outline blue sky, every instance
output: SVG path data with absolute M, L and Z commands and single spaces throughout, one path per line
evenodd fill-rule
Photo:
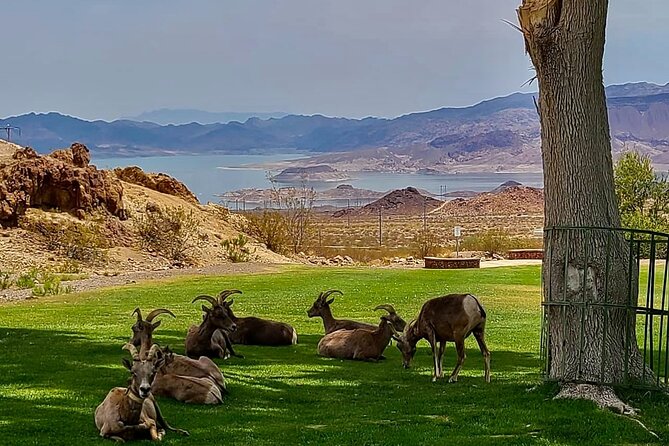
M 447 106 L 461 106 L 517 91 L 532 75 L 520 34 L 501 20 L 515 21 L 515 9 L 521 0 L 238 0 L 22 0 L 2 4 L 0 34 L 4 44 L 0 74 L 3 83 L 0 117 L 35 111 L 58 111 L 86 118 L 112 119 L 158 108 L 196 108 L 214 111 L 275 111 L 357 117 L 390 116 Z M 665 0 L 612 0 L 610 7 L 604 78 L 607 84 L 634 81 L 669 82 L 669 2 Z

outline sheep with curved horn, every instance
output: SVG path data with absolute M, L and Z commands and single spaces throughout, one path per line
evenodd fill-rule
M 266 346 L 280 346 L 297 344 L 297 335 L 296 331 L 293 327 L 286 323 L 255 317 L 236 317 L 231 308 L 234 300 L 226 300 L 229 295 L 242 293 L 238 290 L 223 290 L 219 295 L 220 302 L 227 310 L 230 317 L 236 325 L 237 329 L 229 334 L 229 338 L 233 343 L 238 344 Z
M 387 315 L 381 316 L 379 325 L 373 330 L 362 328 L 351 330 L 344 329 L 335 331 L 325 335 L 318 343 L 318 354 L 322 356 L 343 359 L 348 359 L 370 361 L 377 361 L 384 358 L 383 353 L 389 342 L 393 333 L 393 329 L 392 322 Z
M 449 382 L 456 382 L 466 356 L 464 340 L 473 333 L 484 358 L 484 376 L 486 382 L 490 382 L 490 353 L 485 342 L 485 335 L 486 312 L 477 298 L 470 294 L 451 294 L 431 299 L 424 303 L 416 320 L 411 322 L 405 329 L 403 333 L 396 332 L 394 336 L 397 342 L 397 346 L 403 356 L 403 366 L 408 368 L 416 351 L 416 344 L 421 339 L 426 339 L 431 346 L 434 364 L 433 381 L 443 377 L 442 360 L 446 342 L 454 342 L 456 347 L 458 359 L 457 364 L 449 378 Z
M 183 402 L 205 404 L 219 404 L 222 400 L 222 395 L 227 393 L 224 377 L 218 366 L 210 358 L 203 356 L 195 359 L 172 353 L 167 346 L 163 351 L 165 359 L 163 367 L 159 371 L 152 386 L 152 392 L 156 395 L 170 397 Z M 133 337 L 130 342 L 137 347 L 142 346 L 142 350 L 146 353 L 147 347 L 154 345 L 152 335 L 158 324 L 152 324 L 151 320 L 161 314 L 175 315 L 168 309 L 156 309 L 149 313 L 146 320 L 139 320 L 133 327 Z M 138 313 L 141 317 L 141 311 L 137 308 L 133 314 Z
M 377 327 L 371 324 L 364 323 L 345 319 L 335 319 L 331 311 L 330 306 L 334 301 L 334 297 L 328 300 L 329 296 L 335 293 L 342 295 L 344 294 L 338 290 L 328 290 L 324 292 L 321 292 L 318 297 L 307 312 L 308 317 L 321 317 L 324 325 L 325 334 L 328 334 L 338 330 L 352 330 L 362 328 L 370 330 L 375 330 Z
M 116 387 L 111 390 L 103 401 L 95 410 L 95 423 L 102 437 L 122 442 L 127 440 L 146 439 L 160 441 L 167 430 L 189 435 L 187 431 L 171 427 L 163 417 L 159 407 L 151 392 L 151 386 L 158 371 L 163 366 L 164 362 L 158 346 L 153 344 L 149 350 L 146 358 L 140 359 L 140 353 L 134 345 L 127 343 L 122 347 L 130 352 L 133 362 L 123 359 L 123 364 L 131 373 L 131 380 L 128 387 Z
M 168 314 L 174 318 L 176 317 L 170 310 L 162 308 L 156 309 L 150 312 L 145 319 L 142 318 L 142 314 L 140 308 L 136 308 L 131 315 L 137 315 L 137 322 L 132 326 L 133 336 L 130 341 L 134 346 L 139 348 L 140 355 L 144 356 L 148 350 L 152 345 L 152 333 L 161 324 L 161 320 L 153 323 L 154 318 L 162 314 Z
M 237 329 L 237 325 L 233 320 L 227 307 L 219 303 L 214 297 L 207 295 L 200 295 L 193 299 L 191 303 L 201 300 L 208 301 L 211 305 L 211 309 L 202 304 L 202 310 L 204 314 L 203 322 L 199 325 L 194 325 L 189 328 L 185 342 L 186 355 L 192 358 L 198 358 L 202 356 L 213 358 L 219 357 L 224 359 L 228 357 L 228 350 L 232 356 L 244 357 L 235 353 L 228 333 L 233 332 Z
M 393 326 L 397 331 L 402 331 L 406 328 L 406 323 L 397 313 L 393 306 L 389 304 L 382 304 L 374 308 L 374 310 L 385 310 L 388 314 L 387 318 Z

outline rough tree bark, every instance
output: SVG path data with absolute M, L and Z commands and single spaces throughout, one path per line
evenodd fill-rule
M 545 224 L 547 228 L 563 226 L 620 227 L 620 219 L 615 196 L 609 127 L 602 73 L 608 0 L 524 0 L 518 10 L 520 26 L 525 39 L 526 49 L 535 67 L 539 88 L 538 111 L 540 116 L 545 190 Z M 630 377 L 638 377 L 644 366 L 636 344 L 634 316 L 625 310 L 597 305 L 602 303 L 627 304 L 631 296 L 636 299 L 636 287 L 629 288 L 629 283 L 636 283 L 637 272 L 628 268 L 630 252 L 622 234 L 611 235 L 607 232 L 558 231 L 544 241 L 545 252 L 543 269 L 544 297 L 547 301 L 589 302 L 587 306 L 573 305 L 550 308 L 547 313 L 550 341 L 548 355 L 549 377 L 564 382 L 621 383 Z M 632 341 L 626 352 L 626 339 Z

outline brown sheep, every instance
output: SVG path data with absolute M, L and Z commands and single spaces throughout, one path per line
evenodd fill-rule
M 458 357 L 457 364 L 449 378 L 449 382 L 456 382 L 466 356 L 464 340 L 473 333 L 485 360 L 485 381 L 490 383 L 490 352 L 487 347 L 484 339 L 486 316 L 486 312 L 476 297 L 470 294 L 451 294 L 426 301 L 420 311 L 418 318 L 407 326 L 404 333 L 394 332 L 397 345 L 403 356 L 403 366 L 408 368 L 416 351 L 416 344 L 421 339 L 426 339 L 431 345 L 434 363 L 433 381 L 443 377 L 442 360 L 446 342 L 455 342 Z
M 158 353 L 160 348 L 156 345 L 151 347 L 146 358 L 141 360 L 138 350 L 132 344 L 126 343 L 123 348 L 129 350 L 132 356 L 133 362 L 123 359 L 123 364 L 132 374 L 131 381 L 128 387 L 116 387 L 111 390 L 103 401 L 95 410 L 95 423 L 102 437 L 122 442 L 128 440 L 142 439 L 161 440 L 167 430 L 189 435 L 187 431 L 173 428 L 164 419 L 156 402 L 151 393 L 151 386 L 157 373 L 162 366 L 164 361 Z

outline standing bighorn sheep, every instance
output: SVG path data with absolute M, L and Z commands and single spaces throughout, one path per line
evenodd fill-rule
M 404 333 L 395 332 L 398 349 L 402 352 L 404 368 L 408 368 L 416 351 L 416 344 L 421 339 L 426 339 L 431 345 L 434 363 L 433 381 L 443 377 L 442 360 L 446 342 L 454 342 L 457 350 L 458 360 L 455 368 L 449 378 L 449 382 L 455 382 L 466 358 L 464 339 L 473 333 L 485 360 L 485 381 L 490 383 L 490 354 L 484 339 L 486 316 L 486 312 L 476 297 L 470 294 L 452 294 L 429 300 L 422 305 L 418 318 L 407 326 Z
M 227 393 L 224 378 L 219 368 L 210 358 L 203 356 L 196 360 L 185 356 L 172 353 L 166 346 L 162 352 L 164 356 L 164 364 L 157 374 L 152 387 L 152 391 L 154 395 L 170 397 L 183 402 L 205 404 L 217 404 L 222 402 L 222 395 Z M 130 342 L 137 347 L 140 347 L 140 357 L 145 357 L 148 350 L 153 344 L 152 334 L 161 322 L 152 323 L 153 318 L 160 314 L 166 313 L 174 316 L 168 309 L 153 310 L 143 321 L 139 307 L 132 313 L 137 315 L 137 320 L 133 327 L 133 336 Z
M 318 355 L 343 359 L 349 359 L 371 361 L 377 361 L 383 358 L 383 352 L 388 345 L 391 337 L 394 331 L 392 323 L 389 316 L 381 316 L 379 326 L 373 330 L 362 328 L 351 330 L 338 330 L 325 335 L 320 341 L 318 345 Z
M 233 299 L 226 301 L 227 297 L 233 294 L 241 294 L 240 290 L 224 290 L 219 295 L 219 303 L 227 309 L 229 316 L 236 325 L 236 330 L 230 333 L 229 337 L 232 342 L 238 344 L 266 346 L 279 346 L 297 344 L 297 334 L 294 328 L 286 323 L 263 319 L 256 317 L 236 317 L 233 313 L 231 307 L 234 302 Z
M 192 358 L 198 358 L 201 356 L 227 358 L 228 356 L 227 352 L 229 349 L 231 355 L 241 357 L 234 352 L 228 333 L 236 330 L 237 326 L 230 317 L 228 308 L 216 301 L 216 299 L 207 295 L 201 295 L 193 299 L 192 303 L 201 300 L 205 300 L 211 304 L 211 309 L 202 304 L 202 309 L 205 313 L 203 321 L 199 326 L 191 326 L 188 331 L 185 343 L 185 347 L 186 355 Z
M 95 410 L 95 423 L 102 437 L 120 441 L 142 439 L 161 440 L 167 430 L 189 435 L 187 431 L 173 428 L 164 419 L 156 402 L 151 394 L 151 386 L 158 371 L 163 366 L 163 359 L 159 357 L 159 347 L 155 345 L 151 347 L 145 359 L 140 359 L 140 355 L 135 346 L 127 342 L 123 348 L 129 350 L 133 360 L 131 364 L 125 357 L 122 364 L 132 373 L 131 381 L 128 387 L 116 387 L 111 390 L 103 401 Z

